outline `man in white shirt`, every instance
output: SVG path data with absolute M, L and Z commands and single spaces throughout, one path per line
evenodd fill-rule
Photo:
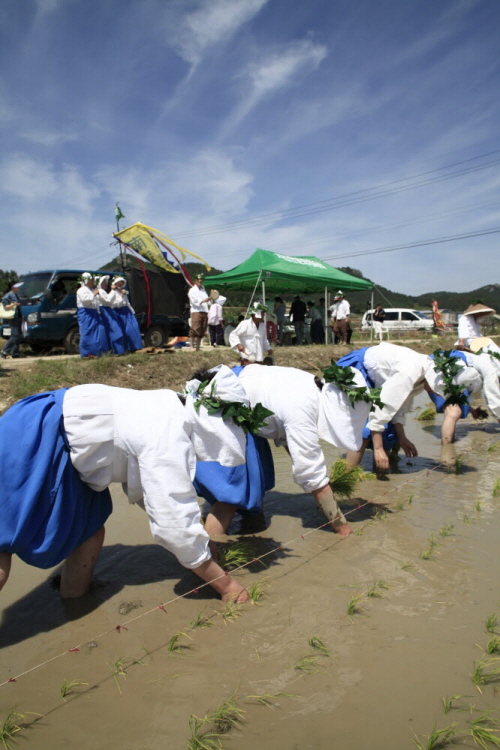
M 349 344 L 352 333 L 349 321 L 350 311 L 350 306 L 348 302 L 344 297 L 343 293 L 340 289 L 334 297 L 334 304 L 329 308 L 331 315 L 331 325 L 333 329 L 335 343 L 340 342 L 338 343 Z
M 454 346 L 469 347 L 470 341 L 481 336 L 480 327 L 480 321 L 495 312 L 492 308 L 480 303 L 469 306 L 465 312 L 458 319 L 458 340 Z
M 256 303 L 251 310 L 251 317 L 243 321 L 230 333 L 229 340 L 230 346 L 240 353 L 241 360 L 241 364 L 246 365 L 252 363 L 262 363 L 264 358 L 264 353 L 272 356 L 272 349 L 266 335 L 266 328 L 264 315 L 267 309 L 263 304 Z
M 195 279 L 194 284 L 188 291 L 188 295 L 190 303 L 190 311 L 191 323 L 190 334 L 191 350 L 199 350 L 202 339 L 206 333 L 208 322 L 208 303 L 210 299 L 203 285 L 204 278 L 202 274 L 198 274 Z

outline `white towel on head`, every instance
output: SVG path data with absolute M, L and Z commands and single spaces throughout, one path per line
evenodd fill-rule
M 321 392 L 319 404 L 318 431 L 320 438 L 342 449 L 356 451 L 360 449 L 362 444 L 362 434 L 370 412 L 370 404 L 360 400 L 353 407 L 346 394 L 341 391 L 333 382 L 324 386 Z M 349 368 L 354 375 L 354 381 L 357 386 L 368 386 L 359 369 Z
M 199 397 L 198 391 L 201 381 L 194 379 L 186 383 L 186 407 L 187 415 L 186 422 L 190 427 L 190 435 L 198 461 L 216 461 L 225 466 L 235 466 L 245 463 L 246 436 L 242 429 L 236 425 L 231 418 L 224 420 L 220 414 L 209 415 L 205 406 L 201 404 L 196 410 L 194 405 Z M 203 394 L 216 397 L 228 402 L 240 402 L 247 406 L 251 406 L 249 400 L 235 373 L 225 365 L 219 365 L 208 372 L 216 372 L 215 378 L 203 389 Z

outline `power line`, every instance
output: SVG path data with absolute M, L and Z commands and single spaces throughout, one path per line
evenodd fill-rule
M 367 255 L 378 254 L 400 250 L 445 243 L 465 239 L 500 233 L 500 228 L 496 228 L 489 230 L 481 230 L 477 232 L 460 234 L 431 239 L 419 242 L 410 243 L 354 253 L 346 253 L 341 255 L 321 257 L 321 260 L 333 260 L 341 258 L 345 258 L 358 257 Z
M 230 230 L 236 230 L 274 221 L 297 218 L 363 202 L 410 190 L 457 177 L 477 172 L 500 163 L 500 159 L 495 159 L 485 163 L 459 170 L 447 175 L 437 175 L 429 179 L 421 180 L 421 178 L 480 159 L 500 153 L 500 149 L 485 154 L 414 175 L 367 188 L 339 195 L 334 197 L 284 210 L 260 215 L 251 219 L 244 219 L 189 231 L 175 233 L 176 237 L 191 238 L 221 233 Z M 410 180 L 419 180 L 419 182 L 396 189 L 387 189 Z

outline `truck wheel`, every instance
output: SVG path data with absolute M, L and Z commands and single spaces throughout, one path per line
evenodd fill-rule
M 78 354 L 79 352 L 80 335 L 79 328 L 76 326 L 69 329 L 65 335 L 63 342 L 65 350 L 69 354 Z
M 152 346 L 156 348 L 159 348 L 163 346 L 167 343 L 167 331 L 163 327 L 159 326 L 153 326 L 147 330 L 144 337 L 145 346 Z

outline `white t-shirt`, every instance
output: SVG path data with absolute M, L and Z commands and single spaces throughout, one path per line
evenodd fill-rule
M 208 296 L 206 291 L 204 287 L 199 287 L 194 285 L 188 290 L 188 295 L 190 302 L 190 309 L 191 313 L 196 312 L 208 312 L 208 304 L 205 300 L 206 300 Z

